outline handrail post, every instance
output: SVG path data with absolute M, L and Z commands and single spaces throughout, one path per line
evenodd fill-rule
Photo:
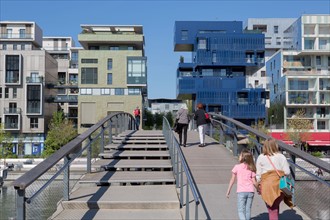
M 92 140 L 91 136 L 88 137 L 89 141 L 88 145 L 89 145 L 87 148 L 87 173 L 91 173 L 91 156 L 92 146 L 91 142 L 92 144 Z
M 102 133 L 101 138 L 100 149 L 100 153 L 104 153 L 105 138 L 105 134 L 104 136 L 105 132 L 105 129 L 103 124 L 101 127 L 102 131 L 101 130 Z
M 219 144 L 223 145 L 224 143 L 224 133 L 223 128 L 221 124 L 219 124 Z
M 16 213 L 16 219 L 23 220 L 27 219 L 26 218 L 26 214 L 25 197 L 25 189 L 21 190 L 22 189 L 17 189 L 16 192 L 16 208 L 17 206 Z
M 177 150 L 176 155 L 176 181 L 177 179 L 176 184 L 176 188 L 180 187 L 179 186 L 179 153 Z
M 187 220 L 191 219 L 189 217 L 189 185 L 190 184 L 186 184 L 186 206 L 185 219 L 189 219 Z M 187 183 L 188 183 L 188 177 L 187 179 Z
M 68 201 L 69 199 L 69 184 L 70 170 L 70 166 L 68 166 L 63 172 L 63 199 L 64 201 Z M 64 159 L 64 164 L 67 164 L 68 163 L 70 159 L 67 154 L 66 158 L 65 156 Z
M 183 207 L 183 167 L 181 164 L 181 169 L 180 184 L 180 206 Z
M 234 138 L 233 149 L 233 154 L 234 156 L 238 156 L 238 146 L 237 141 L 238 143 L 237 136 L 237 129 L 235 125 L 234 136 L 233 134 Z
M 117 121 L 119 121 L 118 116 L 116 116 L 116 120 L 115 131 L 115 136 L 119 135 L 118 134 L 118 126 L 119 122 Z
M 112 120 L 109 120 L 110 125 L 109 126 L 109 144 L 112 144 Z

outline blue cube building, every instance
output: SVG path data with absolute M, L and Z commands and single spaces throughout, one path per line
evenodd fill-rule
M 249 31 L 243 31 L 243 22 L 235 21 L 175 21 L 174 47 L 174 51 L 179 52 L 192 52 L 191 62 L 185 62 L 182 56 L 177 71 L 177 99 L 192 100 L 195 107 L 199 103 L 203 103 L 207 111 L 214 112 L 220 112 L 224 115 L 234 118 L 248 124 L 254 123 L 260 119 L 264 119 L 266 115 L 265 107 L 265 103 L 267 96 L 265 89 L 261 88 L 247 88 L 246 84 L 246 76 L 251 75 L 265 65 L 264 56 L 265 50 L 263 34 Z

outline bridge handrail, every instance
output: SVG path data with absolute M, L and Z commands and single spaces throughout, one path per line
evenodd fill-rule
M 92 145 L 97 139 L 101 138 L 100 148 L 100 152 L 103 152 L 105 143 L 105 135 L 108 135 L 108 142 L 112 144 L 112 137 L 113 133 L 112 129 L 114 129 L 115 135 L 127 129 L 132 130 L 136 129 L 134 117 L 128 113 L 122 112 L 111 114 L 102 119 L 86 131 L 68 143 L 63 146 L 56 152 L 32 169 L 13 182 L 13 185 L 17 192 L 16 201 L 16 219 L 26 219 L 26 210 L 25 203 L 29 203 L 55 180 L 59 174 L 63 173 L 63 200 L 69 200 L 69 182 L 70 178 L 69 173 L 70 164 L 87 149 L 87 158 L 86 162 L 87 168 L 87 173 L 91 173 L 91 163 L 92 155 L 91 153 Z M 43 175 L 49 171 L 62 159 L 64 159 L 64 166 L 60 169 L 47 180 L 37 191 L 28 198 L 25 197 L 25 193 L 29 186 L 36 181 Z M 88 140 L 87 146 L 82 147 L 83 142 Z M 109 129 L 109 133 L 106 133 L 106 129 Z
M 189 219 L 189 194 L 188 190 L 190 186 L 193 197 L 196 206 L 195 207 L 195 219 L 198 219 L 198 205 L 201 203 L 199 193 L 197 189 L 196 185 L 192 177 L 191 173 L 184 156 L 181 148 L 180 147 L 178 142 L 174 135 L 174 133 L 166 117 L 163 117 L 163 132 L 167 142 L 168 143 L 170 148 L 177 149 L 176 150 L 176 151 L 181 163 L 181 174 L 180 183 L 181 181 L 180 193 L 179 197 L 181 205 L 184 205 L 182 204 L 183 198 L 183 176 L 182 171 L 186 174 L 187 181 L 186 204 L 186 214 L 185 219 Z M 170 137 L 168 137 L 176 142 L 170 146 L 171 145 L 170 141 L 167 136 L 166 137 L 165 131 L 169 131 Z M 173 173 L 174 171 L 174 164 L 178 164 L 179 162 L 178 158 L 176 162 L 176 163 L 172 161 L 173 165 Z M 179 181 L 179 179 L 178 175 L 176 179 L 177 185 Z M 178 168 L 178 165 L 177 166 L 177 176 L 179 172 Z M 171 154 L 171 157 L 174 157 L 176 155 Z M 170 150 L 171 153 L 171 149 Z
M 292 155 L 302 158 L 308 162 L 328 172 L 330 172 L 330 167 L 328 163 L 307 153 L 289 145 L 281 141 L 277 141 L 278 145 L 282 150 L 284 150 Z M 219 120 L 219 119 L 228 121 L 241 128 L 251 133 L 255 134 L 255 135 L 264 139 L 272 138 L 272 137 L 263 133 L 240 122 L 233 119 L 220 114 L 213 113 L 209 113 L 212 118 L 212 120 Z
M 63 146 L 53 154 L 36 166 L 29 171 L 24 174 L 12 183 L 14 187 L 16 189 L 24 190 L 36 180 L 62 159 L 71 153 L 79 149 L 80 145 L 85 140 L 94 132 L 114 117 L 123 114 L 127 114 L 133 119 L 133 115 L 126 113 L 118 113 L 109 115 L 98 122 L 86 131 L 81 134 L 71 141 Z

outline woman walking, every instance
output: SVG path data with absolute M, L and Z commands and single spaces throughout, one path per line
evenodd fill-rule
M 246 149 L 243 149 L 240 154 L 239 159 L 240 164 L 235 165 L 232 171 L 232 176 L 228 188 L 226 196 L 229 198 L 229 194 L 237 176 L 237 206 L 239 218 L 241 220 L 250 220 L 251 216 L 251 209 L 254 196 L 254 187 L 258 189 L 258 185 L 256 179 L 256 167 L 251 152 Z
M 178 121 L 178 130 L 179 140 L 180 146 L 186 147 L 187 141 L 187 133 L 189 121 L 188 109 L 187 109 L 186 105 L 182 105 L 181 109 L 177 112 L 177 114 L 176 118 Z M 182 134 L 183 136 L 183 143 L 182 140 Z
M 261 195 L 262 198 L 265 202 L 268 210 L 269 216 L 269 220 L 278 220 L 279 214 L 279 206 L 283 199 L 288 206 L 292 208 L 293 206 L 291 199 L 291 197 L 285 195 L 279 188 L 279 182 L 280 178 L 275 169 L 277 169 L 281 176 L 286 175 L 290 175 L 290 168 L 286 158 L 283 154 L 279 152 L 278 145 L 274 139 L 265 140 L 262 150 L 262 154 L 260 154 L 258 158 L 256 163 L 257 169 L 257 179 L 259 183 L 260 181 Z
M 204 107 L 202 103 L 198 103 L 197 106 L 197 111 L 195 113 L 194 120 L 196 120 L 196 123 L 198 128 L 200 143 L 199 147 L 205 147 L 205 133 L 207 122 L 206 120 Z

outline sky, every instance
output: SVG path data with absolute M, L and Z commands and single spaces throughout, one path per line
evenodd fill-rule
M 145 38 L 145 55 L 147 56 L 148 80 L 148 99 L 154 99 L 161 98 L 176 99 L 176 71 L 179 61 L 181 55 L 185 57 L 185 62 L 191 61 L 190 53 L 174 52 L 174 27 L 175 21 L 242 21 L 244 28 L 248 18 L 298 18 L 303 14 L 330 14 L 330 0 L 258 0 L 254 1 L 244 0 L 215 0 L 211 1 L 205 0 L 159 0 L 132 1 L 124 0 L 117 1 L 107 0 L 96 1 L 66 0 L 26 0 L 22 1 L 12 0 L 0 0 L 0 21 L 33 21 L 37 23 L 43 31 L 43 36 L 70 36 L 74 39 L 76 46 L 80 46 L 77 39 L 81 29 L 80 24 L 125 25 L 142 25 Z

